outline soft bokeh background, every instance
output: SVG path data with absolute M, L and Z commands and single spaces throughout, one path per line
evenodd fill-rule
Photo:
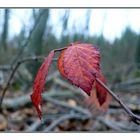
M 101 52 L 101 68 L 107 81 L 108 85 L 113 91 L 117 92 L 122 99 L 130 108 L 135 113 L 140 114 L 140 53 L 140 18 L 138 18 L 140 14 L 140 9 L 0 9 L 0 88 L 0 92 L 1 94 L 14 67 L 19 60 L 29 57 L 40 56 L 47 56 L 52 49 L 64 47 L 73 42 L 77 41 L 91 43 L 99 47 Z M 55 60 L 52 64 L 49 73 L 49 80 L 45 87 L 45 91 L 49 92 L 51 97 L 43 99 L 48 101 L 48 103 L 44 102 L 43 109 L 45 114 L 43 124 L 38 120 L 37 115 L 30 101 L 29 96 L 32 91 L 32 87 L 35 76 L 39 68 L 43 61 L 31 61 L 21 64 L 13 77 L 5 97 L 3 104 L 3 110 L 1 115 L 0 113 L 0 130 L 7 131 L 83 131 L 81 130 L 90 131 L 139 131 L 140 129 L 138 126 L 129 121 L 128 117 L 116 102 L 112 100 L 109 110 L 103 115 L 94 115 L 94 118 L 90 118 L 86 113 L 81 121 L 82 112 L 75 114 L 75 108 L 80 107 L 84 110 L 89 111 L 88 109 L 81 99 L 79 94 L 73 94 L 79 92 L 76 88 L 72 86 L 65 80 L 61 77 L 57 71 L 57 64 Z M 58 124 L 54 126 L 55 120 L 60 118 L 60 122 L 58 120 Z M 61 103 L 65 101 L 70 107 L 67 107 Z M 67 117 L 71 114 L 71 118 Z

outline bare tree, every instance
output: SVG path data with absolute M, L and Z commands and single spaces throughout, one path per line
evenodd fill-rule
M 1 37 L 2 35 L 1 41 L 1 45 L 4 49 L 5 51 L 7 48 L 7 42 L 9 27 L 9 21 L 10 13 L 10 9 L 5 9 L 4 12 L 4 18 L 3 29 L 2 33 Z

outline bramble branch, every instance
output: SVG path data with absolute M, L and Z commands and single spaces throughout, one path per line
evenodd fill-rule
M 139 125 L 140 125 L 140 116 L 134 114 L 122 101 L 116 94 L 112 91 L 101 81 L 97 78 L 96 79 L 96 80 L 101 86 L 105 88 L 105 90 L 107 90 L 110 95 L 117 101 L 129 116 L 133 122 Z

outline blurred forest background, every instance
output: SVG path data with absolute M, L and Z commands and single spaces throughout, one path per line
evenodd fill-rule
M 81 99 L 78 88 L 74 87 L 61 77 L 57 70 L 57 63 L 55 59 L 50 68 L 44 92 L 48 93 L 43 95 L 44 102 L 43 107 L 44 119 L 40 122 L 33 106 L 30 100 L 30 95 L 32 92 L 32 87 L 34 79 L 39 68 L 43 61 L 43 56 L 47 56 L 52 49 L 60 48 L 64 47 L 73 42 L 78 42 L 76 41 L 91 43 L 99 47 L 101 52 L 101 68 L 107 81 L 109 87 L 119 95 L 121 99 L 125 102 L 132 111 L 140 116 L 140 33 L 137 33 L 128 27 L 123 31 L 120 38 L 115 38 L 112 42 L 105 38 L 102 34 L 98 35 L 89 35 L 89 21 L 92 20 L 90 16 L 92 11 L 88 10 L 85 16 L 85 25 L 79 33 L 74 25 L 71 34 L 68 30 L 68 23 L 71 15 L 69 9 L 64 9 L 63 13 L 60 17 L 61 32 L 59 37 L 56 36 L 57 32 L 53 32 L 53 24 L 50 24 L 50 19 L 51 9 L 31 9 L 30 25 L 27 27 L 23 26 L 19 34 L 16 35 L 9 38 L 9 30 L 11 30 L 13 25 L 8 22 L 12 13 L 12 9 L 1 9 L 0 14 L 3 13 L 2 15 L 0 31 L 0 97 L 6 85 L 8 83 L 8 88 L 2 106 L 2 112 L 0 115 L 0 131 L 42 131 L 46 132 L 53 131 L 139 131 L 140 129 L 137 125 L 130 121 L 127 115 L 113 99 L 109 109 L 105 114 L 100 115 L 96 115 L 92 118 L 88 109 Z M 9 77 L 18 63 L 19 66 L 9 83 Z M 22 62 L 22 60 L 28 58 L 31 60 Z M 55 54 L 55 58 L 59 57 Z

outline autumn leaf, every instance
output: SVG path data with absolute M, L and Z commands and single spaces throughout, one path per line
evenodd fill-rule
M 95 114 L 99 114 L 101 110 L 101 112 L 103 112 L 107 111 L 109 104 L 111 100 L 111 97 L 109 93 L 95 80 L 93 84 L 91 92 L 89 98 L 85 99 L 86 105 L 89 107 L 90 111 L 94 113 Z M 106 84 L 106 82 L 101 72 L 100 72 L 97 77 L 101 82 L 102 80 L 102 83 Z
M 42 114 L 40 110 L 40 105 L 42 105 L 42 100 L 41 93 L 43 92 L 45 81 L 48 71 L 50 64 L 54 54 L 54 50 L 52 51 L 51 51 L 47 58 L 46 57 L 45 61 L 41 66 L 38 72 L 34 82 L 33 93 L 31 96 L 31 99 L 38 113 L 39 118 L 41 119 Z
M 100 70 L 100 54 L 99 49 L 91 44 L 81 43 L 77 42 L 79 43 L 73 43 L 61 50 L 61 52 L 60 56 L 58 60 L 58 68 L 62 76 L 72 83 L 74 85 L 80 88 L 86 93 L 88 94 L 89 98 L 88 102 L 92 104 L 92 102 L 99 108 L 103 108 L 108 106 L 109 101 L 109 95 L 105 89 L 96 81 L 96 77 L 97 78 L 105 84 L 106 84 L 106 82 Z M 46 59 L 45 61 L 40 68 L 35 80 L 34 84 L 33 93 L 31 96 L 31 98 L 40 118 L 41 118 L 41 112 L 39 107 L 42 103 L 41 98 L 41 94 L 43 91 L 46 76 L 48 72 L 49 66 L 51 62 L 51 60 L 56 50 L 53 50 Z
M 96 82 L 96 78 L 100 79 L 105 85 L 106 83 L 105 79 L 103 76 L 100 70 L 100 54 L 99 49 L 91 44 L 79 43 L 73 43 L 72 45 L 67 48 L 69 49 L 63 50 L 63 51 L 60 56 L 58 62 L 58 67 L 61 74 L 63 76 L 67 79 L 73 84 L 82 89 L 90 96 L 88 99 L 88 103 L 90 103 L 94 102 L 95 106 L 99 109 L 103 110 L 103 109 L 107 108 L 109 101 L 110 103 L 110 98 L 107 98 L 110 96 L 105 89 L 101 86 L 100 86 L 98 82 Z M 96 92 L 94 94 L 93 90 L 95 87 Z M 93 93 L 94 95 L 94 96 L 92 95 Z
M 63 51 L 59 58 L 58 63 L 58 67 L 61 74 L 66 78 L 73 84 L 82 89 L 89 95 L 92 88 L 93 82 L 95 80 L 95 76 L 96 74 L 99 70 L 99 61 L 100 57 L 98 49 L 94 47 L 90 44 L 76 44 L 78 43 L 74 44 L 67 49 Z M 61 63 L 61 67 L 60 65 Z

